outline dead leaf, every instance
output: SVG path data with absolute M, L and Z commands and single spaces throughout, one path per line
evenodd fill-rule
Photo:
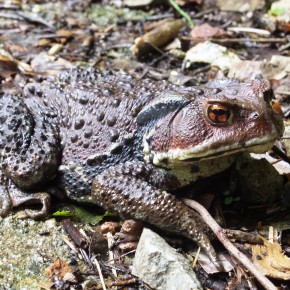
M 120 230 L 121 226 L 120 223 L 109 221 L 105 222 L 101 225 L 101 232 L 104 234 L 109 232 L 113 234 Z
M 264 240 L 264 245 L 251 245 L 253 260 L 254 263 L 265 275 L 273 278 L 286 280 L 290 279 L 290 259 L 283 252 L 280 244 L 277 242 L 270 243 L 266 238 L 260 237 Z
M 278 102 L 274 102 L 272 105 L 272 107 L 273 111 L 280 115 L 282 118 L 283 116 L 283 112 L 281 106 L 282 105 Z
M 245 80 L 253 78 L 257 75 L 263 75 L 263 73 L 262 69 L 263 63 L 262 61 L 244 60 L 244 61 L 241 60 L 237 62 L 234 62 L 230 68 L 228 75 L 229 78 L 233 77 L 241 80 Z
M 31 66 L 34 72 L 38 73 L 42 73 L 46 75 L 54 75 L 59 74 L 61 70 L 62 71 L 67 70 L 73 67 L 72 63 L 60 57 L 54 56 L 50 56 L 45 52 L 41 52 L 33 58 L 31 62 Z
M 242 0 L 238 1 L 226 0 L 217 0 L 216 3 L 216 5 L 221 9 L 219 10 L 226 11 L 245 12 L 259 10 L 259 9 L 263 9 L 265 6 L 265 0 Z
M 6 78 L 20 71 L 21 72 L 27 74 L 32 74 L 32 70 L 30 66 L 29 65 L 14 58 L 7 52 L 3 50 L 1 50 L 0 53 L 0 75 L 4 78 Z
M 68 40 L 72 38 L 73 34 L 70 30 L 64 29 L 58 29 L 60 30 L 56 31 L 56 34 L 60 36 L 64 36 L 59 39 L 59 40 L 61 43 L 62 44 L 68 43 L 67 42 Z
M 225 31 L 223 29 L 209 25 L 208 23 L 204 23 L 204 24 L 194 27 L 190 33 L 190 36 L 193 38 L 205 38 L 203 39 L 210 38 L 224 35 Z
M 51 278 L 56 277 L 60 280 L 61 280 L 68 274 L 66 273 L 71 273 L 73 272 L 71 268 L 67 263 L 66 261 L 59 258 L 55 259 L 52 265 L 45 269 L 44 273 L 47 277 Z
M 265 64 L 263 69 L 264 71 L 265 77 L 272 80 L 274 79 L 276 80 L 280 80 L 288 76 L 290 72 L 290 57 L 279 55 L 274 55 L 270 58 L 272 59 L 266 63 Z
M 208 63 L 212 66 L 219 67 L 222 71 L 230 69 L 233 65 L 235 63 L 240 61 L 239 57 L 235 54 L 227 49 L 226 47 L 213 43 L 209 41 L 204 42 L 200 43 L 188 50 L 184 59 L 182 67 L 185 68 L 189 68 L 192 63 Z
M 131 50 L 136 57 L 141 57 L 145 55 L 150 51 L 154 50 L 154 47 L 159 48 L 167 44 L 174 39 L 177 35 L 180 29 L 185 23 L 181 20 L 176 20 L 172 21 L 168 21 L 164 23 L 158 27 L 140 37 L 136 38 L 134 44 L 131 48 Z
M 17 62 L 4 55 L 1 55 L 0 53 L 0 75 L 4 78 L 6 78 L 18 72 L 18 67 Z

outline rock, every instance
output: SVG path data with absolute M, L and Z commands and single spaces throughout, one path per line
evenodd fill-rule
M 238 180 L 238 188 L 240 192 L 243 201 L 248 204 L 270 204 L 274 202 L 280 198 L 283 188 L 283 178 L 278 172 L 266 159 L 262 159 L 258 160 L 251 158 L 242 158 L 239 163 L 236 163 L 236 169 Z
M 132 273 L 137 276 L 151 287 L 155 289 L 162 290 L 162 289 L 171 290 L 180 289 L 185 290 L 196 289 L 194 290 L 202 289 L 201 285 L 191 267 L 190 262 L 184 256 L 177 252 L 165 242 L 162 238 L 152 231 L 146 228 L 144 228 L 138 245 L 133 263 L 133 268 Z

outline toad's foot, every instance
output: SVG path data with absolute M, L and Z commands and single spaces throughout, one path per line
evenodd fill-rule
M 26 214 L 31 218 L 35 219 L 39 219 L 43 218 L 48 215 L 50 209 L 51 199 L 49 194 L 45 192 L 32 193 L 24 192 L 15 187 L 10 181 L 9 183 L 9 187 L 3 186 L 5 185 L 0 185 L 0 216 L 3 217 L 7 216 L 13 207 L 17 207 L 24 204 L 38 204 L 42 205 L 40 210 L 25 209 Z

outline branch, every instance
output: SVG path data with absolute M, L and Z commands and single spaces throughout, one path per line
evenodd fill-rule
M 186 205 L 199 213 L 203 220 L 214 233 L 219 240 L 232 256 L 236 258 L 238 262 L 239 262 L 247 269 L 248 269 L 266 290 L 278 290 L 275 286 L 251 261 L 232 244 L 226 235 L 225 230 L 221 228 L 204 207 L 200 205 L 200 204 L 193 200 L 187 199 L 181 199 Z

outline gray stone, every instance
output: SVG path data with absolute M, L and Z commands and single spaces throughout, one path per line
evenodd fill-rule
M 282 176 L 278 172 L 266 159 L 262 159 L 258 160 L 248 157 L 242 157 L 236 162 L 237 182 L 237 187 L 239 191 L 241 198 L 245 203 L 258 205 L 265 204 L 271 204 L 280 199 L 283 188 L 284 181 Z
M 201 285 L 191 267 L 189 260 L 179 253 L 178 253 L 171 247 L 159 236 L 151 230 L 145 228 L 142 234 L 138 245 L 133 263 L 133 268 L 132 273 L 137 276 L 151 287 L 155 289 L 174 290 L 178 289 L 187 290 L 193 289 L 195 290 L 202 289 Z

